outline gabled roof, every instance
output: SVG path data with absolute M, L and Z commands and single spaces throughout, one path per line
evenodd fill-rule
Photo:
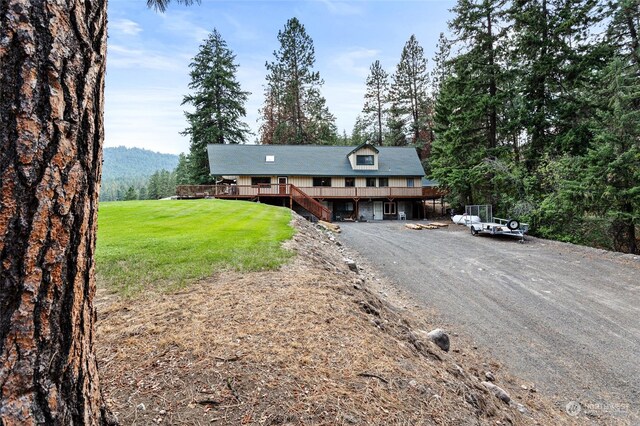
M 237 175 L 260 176 L 388 176 L 423 176 L 424 172 L 415 149 L 407 147 L 377 147 L 379 163 L 378 170 L 353 170 L 347 156 L 354 151 L 354 146 L 292 145 L 233 145 L 211 144 L 208 148 L 209 161 L 212 174 L 218 176 L 233 176 Z M 270 162 L 265 161 L 267 156 L 273 156 L 274 161 Z
M 367 147 L 373 150 L 377 153 L 379 153 L 379 150 L 373 145 L 368 142 L 364 142 L 356 147 L 351 151 L 347 154 L 348 156 L 362 149 L 363 148 Z

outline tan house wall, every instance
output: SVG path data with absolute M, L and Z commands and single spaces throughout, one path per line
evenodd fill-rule
M 313 187 L 313 177 L 307 176 L 288 176 L 288 183 L 292 184 L 298 187 Z M 407 187 L 407 177 L 388 177 L 388 187 Z M 332 177 L 332 187 L 338 187 L 340 188 L 345 187 L 345 177 Z M 242 186 L 245 185 L 251 185 L 251 176 L 239 176 L 237 179 L 237 184 Z M 366 187 L 366 177 L 355 177 L 355 187 Z M 419 187 L 421 182 L 420 177 L 414 177 L 414 187 Z M 276 184 L 279 176 L 270 176 L 272 184 Z

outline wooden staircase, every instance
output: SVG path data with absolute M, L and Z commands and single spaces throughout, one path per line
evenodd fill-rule
M 290 188 L 289 193 L 291 200 L 295 202 L 320 220 L 331 222 L 332 216 L 332 211 L 292 184 L 288 184 L 289 188 Z

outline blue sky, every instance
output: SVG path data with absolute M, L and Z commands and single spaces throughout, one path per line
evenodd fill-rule
M 366 77 L 372 62 L 379 59 L 383 67 L 391 74 L 398 62 L 405 43 L 413 33 L 423 48 L 431 66 L 439 33 L 446 31 L 451 8 L 456 4 L 454 0 L 376 1 L 289 0 L 271 1 L 236 0 L 232 1 L 203 0 L 198 4 L 188 7 L 173 2 L 163 15 L 147 8 L 144 0 L 110 0 L 105 112 L 105 146 L 133 146 L 168 153 L 188 152 L 189 139 L 179 134 L 187 125 L 183 113 L 186 107 L 181 105 L 183 96 L 188 93 L 189 64 L 207 35 L 216 27 L 235 55 L 239 67 L 237 77 L 243 89 L 252 92 L 246 105 L 247 113 L 246 122 L 255 133 L 258 129 L 258 111 L 263 101 L 263 86 L 266 74 L 265 61 L 273 61 L 273 52 L 279 48 L 277 34 L 291 17 L 298 18 L 314 42 L 316 57 L 315 69 L 325 81 L 322 91 L 331 112 L 336 116 L 338 129 L 350 134 L 357 116 L 362 108 Z

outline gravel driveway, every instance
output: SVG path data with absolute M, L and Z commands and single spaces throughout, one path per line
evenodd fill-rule
M 563 403 L 578 402 L 581 407 L 580 417 L 590 413 L 597 419 L 615 418 L 637 424 L 640 396 L 640 257 L 614 253 L 528 237 L 524 244 L 508 237 L 472 236 L 464 226 L 452 225 L 447 229 L 414 231 L 405 228 L 403 222 L 343 223 L 340 241 L 364 257 L 396 285 L 424 305 L 437 310 L 444 321 L 461 330 L 499 359 L 513 373 L 536 384 L 538 388 Z

